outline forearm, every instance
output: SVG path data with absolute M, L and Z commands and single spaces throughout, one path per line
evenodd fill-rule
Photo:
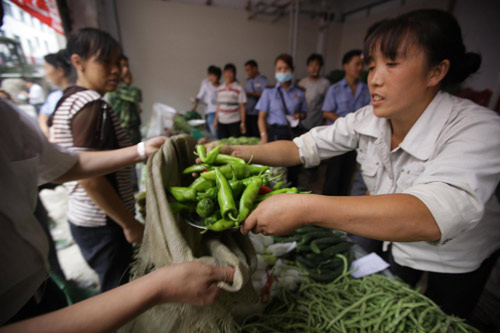
M 214 119 L 214 123 L 218 123 L 219 114 L 220 110 L 220 106 L 218 103 L 216 110 L 215 116 Z
M 324 118 L 333 122 L 339 118 L 339 116 L 333 112 L 323 112 L 323 116 Z
M 245 104 L 240 104 L 240 112 L 241 122 L 245 122 L 246 116 L 246 111 Z
M 11 325 L 0 329 L 0 332 L 111 332 L 117 329 L 152 306 L 158 303 L 158 294 L 156 285 L 158 284 L 158 270 L 148 275 L 107 292 L 83 301 L 76 304 L 60 310 Z
M 78 160 L 74 167 L 53 182 L 59 183 L 63 183 L 68 181 L 86 178 L 101 176 L 122 168 L 129 165 L 140 162 L 141 159 L 137 151 L 137 145 L 129 147 L 110 151 L 88 152 L 80 152 L 78 155 Z
M 137 223 L 134 216 L 127 208 L 109 181 L 104 177 L 100 177 L 96 178 L 92 178 L 79 181 L 79 183 L 85 190 L 94 203 L 100 208 L 114 221 L 124 229 L 128 228 L 135 223 Z
M 199 98 L 196 98 L 194 102 L 193 109 L 194 110 L 196 111 L 199 104 L 200 100 Z
M 267 114 L 266 114 L 263 112 L 259 112 L 258 121 L 258 126 L 261 138 L 265 138 L 266 142 L 267 140 L 267 135 L 268 137 L 267 130 L 267 122 L 266 124 L 267 118 Z
M 438 241 L 441 236 L 440 231 L 431 213 L 422 201 L 410 194 L 395 194 L 353 197 L 333 197 L 309 194 L 303 196 L 304 224 L 313 224 L 354 234 L 369 238 L 387 241 L 409 242 L 422 241 Z
M 292 166 L 300 164 L 300 159 L 298 147 L 291 141 L 287 141 L 283 140 L 259 145 L 254 145 L 248 146 L 244 145 L 240 146 L 232 146 L 233 151 L 233 155 L 249 160 L 252 155 L 252 163 L 261 164 L 271 166 Z
M 50 117 L 42 113 L 40 113 L 40 114 L 38 117 L 38 124 L 40 128 L 40 129 L 47 138 L 49 138 L 49 128 L 47 123 L 49 118 Z

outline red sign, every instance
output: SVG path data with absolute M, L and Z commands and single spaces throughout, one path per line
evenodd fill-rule
M 57 32 L 62 35 L 64 35 L 64 33 L 56 3 L 56 0 L 11 0 L 11 2 L 15 4 L 28 13 L 32 16 L 37 18 L 43 23 L 51 27 Z

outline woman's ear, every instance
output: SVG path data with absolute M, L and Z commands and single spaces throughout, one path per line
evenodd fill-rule
M 450 67 L 450 62 L 447 58 L 438 64 L 432 67 L 429 72 L 428 79 L 429 79 L 428 84 L 429 87 L 433 87 L 438 85 L 444 78 L 448 72 Z
M 70 58 L 73 66 L 76 70 L 78 72 L 84 72 L 84 62 L 82 58 L 77 54 L 72 54 Z

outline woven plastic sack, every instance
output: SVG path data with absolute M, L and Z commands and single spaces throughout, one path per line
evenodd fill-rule
M 122 332 L 235 332 L 233 316 L 239 314 L 234 312 L 246 307 L 259 301 L 250 281 L 251 274 L 255 271 L 257 261 L 254 249 L 248 237 L 237 231 L 221 233 L 209 233 L 202 235 L 199 230 L 190 226 L 179 217 L 172 213 L 167 200 L 166 189 L 171 186 L 186 186 L 193 181 L 191 175 L 181 175 L 184 168 L 194 163 L 194 139 L 187 135 L 181 135 L 170 138 L 147 162 L 147 186 L 146 209 L 147 213 L 144 238 L 136 260 L 132 267 L 132 279 L 140 277 L 159 267 L 196 260 L 210 264 L 231 266 L 235 268 L 233 285 L 221 282 L 219 286 L 225 291 L 213 306 L 200 307 L 183 304 L 163 304 L 149 310 L 122 328 Z

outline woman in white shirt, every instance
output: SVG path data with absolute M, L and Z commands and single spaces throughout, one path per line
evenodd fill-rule
M 236 80 L 236 67 L 230 63 L 224 66 L 224 72 L 223 72 L 225 83 L 218 88 L 217 99 L 217 109 L 214 121 L 213 126 L 218 132 L 219 138 L 238 137 L 246 133 L 245 120 L 246 111 L 245 104 L 247 102 L 245 90 L 242 87 Z
M 277 235 L 286 234 L 303 225 L 313 224 L 383 241 L 390 246 L 391 269 L 409 283 L 414 285 L 424 272 L 428 272 L 427 295 L 437 302 L 446 312 L 466 317 L 472 312 L 500 248 L 500 204 L 494 193 L 500 178 L 500 117 L 487 109 L 441 91 L 448 84 L 460 83 L 479 68 L 481 58 L 477 54 L 466 53 L 458 23 L 449 13 L 436 10 L 420 10 L 378 23 L 370 28 L 365 39 L 365 58 L 369 71 L 368 82 L 372 104 L 336 121 L 333 125 L 314 129 L 293 141 L 280 141 L 258 146 L 235 146 L 226 148 L 225 152 L 248 159 L 252 156 L 255 163 L 286 166 L 302 163 L 307 167 L 318 165 L 322 160 L 356 149 L 363 177 L 372 195 L 360 197 L 331 197 L 309 194 L 286 194 L 274 196 L 260 204 L 244 223 L 241 231 Z

